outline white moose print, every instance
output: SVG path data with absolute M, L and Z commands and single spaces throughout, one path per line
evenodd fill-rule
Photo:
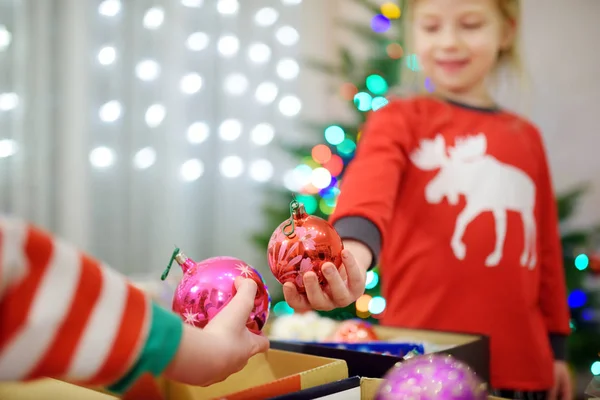
M 520 213 L 524 228 L 524 247 L 520 260 L 521 265 L 533 269 L 536 264 L 536 223 L 534 214 L 535 198 L 535 184 L 529 176 L 516 167 L 502 163 L 490 155 L 486 155 L 487 137 L 482 133 L 457 140 L 454 147 L 449 147 L 447 155 L 444 137 L 440 133 L 433 139 L 424 139 L 410 157 L 412 162 L 421 170 L 440 170 L 425 188 L 425 199 L 431 204 L 439 204 L 445 196 L 451 205 L 456 205 L 461 194 L 466 197 L 466 205 L 457 218 L 450 246 L 458 260 L 464 260 L 466 253 L 466 247 L 462 239 L 468 225 L 479 215 L 485 212 L 492 212 L 494 217 L 496 238 L 494 250 L 485 260 L 485 265 L 489 267 L 498 265 L 503 255 L 503 248 L 506 235 L 507 211 L 514 211 Z

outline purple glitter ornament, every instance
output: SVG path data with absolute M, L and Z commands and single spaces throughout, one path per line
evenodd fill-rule
M 468 366 L 449 355 L 430 354 L 416 357 L 398 363 L 388 371 L 374 400 L 487 400 L 486 386 Z
M 254 333 L 260 333 L 268 318 L 271 300 L 268 290 L 261 275 L 252 267 L 241 260 L 231 257 L 215 257 L 197 263 L 176 249 L 172 257 L 171 262 L 163 275 L 163 281 L 168 273 L 172 262 L 176 261 L 182 268 L 184 275 L 176 289 L 173 299 L 172 310 L 181 316 L 186 323 L 202 328 L 228 303 L 236 293 L 235 280 L 238 276 L 254 280 L 258 287 L 254 302 L 254 307 L 246 323 L 247 328 Z

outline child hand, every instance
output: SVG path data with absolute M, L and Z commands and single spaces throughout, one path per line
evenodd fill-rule
M 349 249 L 342 250 L 342 265 L 338 271 L 333 263 L 327 262 L 322 265 L 322 272 L 328 284 L 323 287 L 319 284 L 317 276 L 314 272 L 310 271 L 305 274 L 303 278 L 306 294 L 300 294 L 295 285 L 291 282 L 286 282 L 283 287 L 284 296 L 289 306 L 298 311 L 316 310 L 327 311 L 348 306 L 364 293 L 366 276 L 366 268 L 361 267 Z
M 257 289 L 256 283 L 249 279 L 237 278 L 236 283 L 237 293 L 227 305 L 208 324 L 203 330 L 185 324 L 182 341 L 174 360 L 164 373 L 168 378 L 183 383 L 194 385 L 205 386 L 222 381 L 232 374 L 241 370 L 252 356 L 268 350 L 269 342 L 267 338 L 250 332 L 245 325 L 254 305 L 254 299 Z

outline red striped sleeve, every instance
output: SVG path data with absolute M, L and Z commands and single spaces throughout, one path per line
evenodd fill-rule
M 102 286 L 102 276 L 99 262 L 84 255 L 80 255 L 81 265 L 81 272 L 75 294 L 72 299 L 68 314 L 61 324 L 47 352 L 35 369 L 30 372 L 29 379 L 45 376 L 65 376 L 74 354 L 99 297 Z
M 149 309 L 149 304 L 145 295 L 142 291 L 130 284 L 127 289 L 127 295 L 126 304 L 123 311 L 118 331 L 107 358 L 102 367 L 92 379 L 90 383 L 103 383 L 114 382 L 124 374 L 132 365 L 146 338 L 146 330 L 148 329 Z
M 2 323 L 0 325 L 0 354 L 13 338 L 26 323 L 31 305 L 34 300 L 37 290 L 42 280 L 43 275 L 49 265 L 53 250 L 53 242 L 50 236 L 35 228 L 29 227 L 27 231 L 25 246 L 26 261 L 28 270 L 25 277 L 19 282 L 7 288 L 6 292 L 0 302 L 0 318 Z

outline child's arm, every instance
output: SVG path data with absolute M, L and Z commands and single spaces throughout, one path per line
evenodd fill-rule
M 221 379 L 242 367 L 250 356 L 269 347 L 266 339 L 250 333 L 245 327 L 245 320 L 238 316 L 246 312 L 247 304 L 253 305 L 252 287 L 239 290 L 236 298 L 220 318 L 212 321 L 204 331 L 184 325 L 179 317 L 152 303 L 144 293 L 132 285 L 122 276 L 64 242 L 28 224 L 0 216 L 0 380 L 28 380 L 40 377 L 52 377 L 88 385 L 110 385 L 111 391 L 122 392 L 142 374 L 151 373 L 156 376 L 165 371 L 173 379 L 200 385 Z M 196 359 L 186 358 L 182 351 L 199 355 Z M 213 349 L 221 349 L 221 357 L 211 356 Z M 227 333 L 210 334 L 226 326 Z M 197 371 L 190 377 L 188 370 Z
M 359 142 L 356 155 L 348 167 L 342 182 L 341 191 L 335 210 L 330 220 L 344 241 L 359 241 L 371 251 L 370 263 L 361 266 L 366 269 L 374 266 L 378 261 L 379 253 L 386 235 L 386 231 L 393 214 L 396 197 L 402 174 L 407 158 L 406 153 L 411 144 L 411 138 L 406 120 L 407 111 L 403 102 L 393 102 L 370 115 Z
M 556 360 L 565 360 L 566 354 L 566 340 L 571 331 L 569 322 L 570 316 L 567 303 L 566 286 L 562 248 L 560 239 L 558 215 L 556 201 L 547 160 L 540 137 L 541 151 L 541 168 L 538 183 L 538 230 L 540 249 L 539 265 L 541 269 L 541 284 L 539 292 L 541 309 L 545 319 L 550 341 Z

